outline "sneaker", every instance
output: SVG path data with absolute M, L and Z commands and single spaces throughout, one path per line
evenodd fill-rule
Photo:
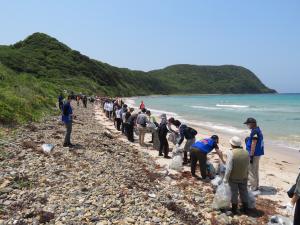
M 164 158 L 168 159 L 172 159 L 171 158 L 170 156 L 164 156 Z
M 159 156 L 163 156 L 163 154 L 159 154 Z

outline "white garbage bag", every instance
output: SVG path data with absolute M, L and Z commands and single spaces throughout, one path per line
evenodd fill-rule
M 254 209 L 256 206 L 256 200 L 255 196 L 252 191 L 248 190 L 248 206 L 250 209 Z
M 218 175 L 212 180 L 211 179 L 211 184 L 215 187 L 219 186 L 222 182 L 222 177 Z
M 293 223 L 289 218 L 279 215 L 275 215 L 271 217 L 269 222 L 268 225 L 293 225 Z
M 173 169 L 177 171 L 181 171 L 183 166 L 183 159 L 182 155 L 178 155 L 178 154 L 173 157 L 171 162 L 169 166 L 170 169 Z
M 231 191 L 230 187 L 226 182 L 225 184 L 224 182 L 220 184 L 217 189 L 214 197 L 212 207 L 215 209 L 225 209 L 230 207 L 231 205 Z
M 52 153 L 50 152 L 54 149 L 54 145 L 52 144 L 43 144 L 42 147 L 43 152 L 47 154 Z

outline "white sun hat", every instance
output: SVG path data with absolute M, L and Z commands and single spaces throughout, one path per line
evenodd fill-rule
M 229 143 L 233 146 L 237 147 L 241 147 L 242 146 L 242 142 L 240 138 L 236 136 L 232 137 L 229 141 Z

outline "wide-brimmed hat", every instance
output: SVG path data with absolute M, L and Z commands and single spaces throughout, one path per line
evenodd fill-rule
M 229 141 L 229 143 L 233 146 L 237 147 L 241 147 L 242 146 L 242 142 L 240 138 L 236 136 L 232 137 Z

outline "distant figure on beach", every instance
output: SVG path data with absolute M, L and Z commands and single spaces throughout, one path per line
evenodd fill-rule
M 142 147 L 143 146 L 145 145 L 144 140 L 145 134 L 147 131 L 147 123 L 149 123 L 148 115 L 146 114 L 147 110 L 144 108 L 140 111 L 142 112 L 138 115 L 136 120 L 137 126 L 139 133 L 139 143 Z
M 219 141 L 219 137 L 217 135 L 212 135 L 210 138 L 206 138 L 199 141 L 198 141 L 191 146 L 191 170 L 192 176 L 198 179 L 200 178 L 196 175 L 196 165 L 199 160 L 201 177 L 205 180 L 207 177 L 207 154 L 209 154 L 214 148 L 222 162 L 225 164 L 225 160 L 224 160 L 222 152 L 220 150 L 218 145 Z
M 115 112 L 116 116 L 115 115 L 116 127 L 119 132 L 121 129 L 121 125 L 122 117 L 121 119 L 122 114 L 122 110 L 121 106 L 117 105 L 117 108 Z
M 61 93 L 58 98 L 58 103 L 60 111 L 62 111 L 63 106 L 63 102 L 64 98 L 62 93 Z
M 142 100 L 139 108 L 141 110 L 145 109 L 145 105 L 143 101 Z
M 197 131 L 196 130 L 181 123 L 180 121 L 176 120 L 174 121 L 173 122 L 173 126 L 174 124 L 177 129 L 178 127 L 180 138 L 175 146 L 178 147 L 179 147 L 186 138 L 186 143 L 184 147 L 184 151 L 183 164 L 187 164 L 188 162 L 188 153 L 190 153 L 191 146 L 195 143 L 195 136 L 197 135 Z
M 73 145 L 71 142 L 72 122 L 73 124 L 73 112 L 71 104 L 71 96 L 68 96 L 66 103 L 63 105 L 62 120 L 64 122 L 66 129 L 66 133 L 64 142 L 63 146 L 66 147 L 72 147 Z
M 125 118 L 127 111 L 128 113 L 128 108 L 126 107 L 129 107 L 125 104 L 123 104 L 120 114 L 121 120 L 121 128 L 122 134 L 125 134 L 125 122 L 126 122 Z
M 161 117 L 161 121 L 159 126 L 158 133 L 160 143 L 159 152 L 159 156 L 164 156 L 164 158 L 172 158 L 168 156 L 169 152 L 169 146 L 167 138 L 167 135 L 169 131 L 167 126 L 168 124 L 168 122 L 166 114 L 162 114 Z
M 246 148 L 249 153 L 250 159 L 249 177 L 250 189 L 253 191 L 257 191 L 259 188 L 259 165 L 260 157 L 264 155 L 264 142 L 263 135 L 261 130 L 257 125 L 257 121 L 253 118 L 248 118 L 245 122 L 244 124 L 248 125 L 247 126 L 251 131 L 249 138 L 247 138 L 246 143 Z
M 136 123 L 136 118 L 137 120 L 138 115 L 137 113 L 133 114 L 133 110 L 135 109 L 131 108 L 130 110 L 130 114 L 127 114 L 126 117 L 128 116 L 127 123 L 127 137 L 130 142 L 134 142 L 134 127 Z
M 249 199 L 247 186 L 248 180 L 249 160 L 249 156 L 247 151 L 242 148 L 242 142 L 240 138 L 235 136 L 230 139 L 229 142 L 231 146 L 231 150 L 227 152 L 226 170 L 224 180 L 224 182 L 229 184 L 232 194 L 231 198 L 232 208 L 232 212 L 235 216 L 237 214 L 238 206 L 238 197 L 239 195 L 242 203 L 242 212 L 246 214 L 248 213 L 248 201 Z
M 83 104 L 84 108 L 87 108 L 87 102 L 88 100 L 86 95 L 84 95 L 82 99 Z
M 79 95 L 77 95 L 76 99 L 77 103 L 77 106 L 81 105 L 80 104 L 80 99 L 81 99 Z

